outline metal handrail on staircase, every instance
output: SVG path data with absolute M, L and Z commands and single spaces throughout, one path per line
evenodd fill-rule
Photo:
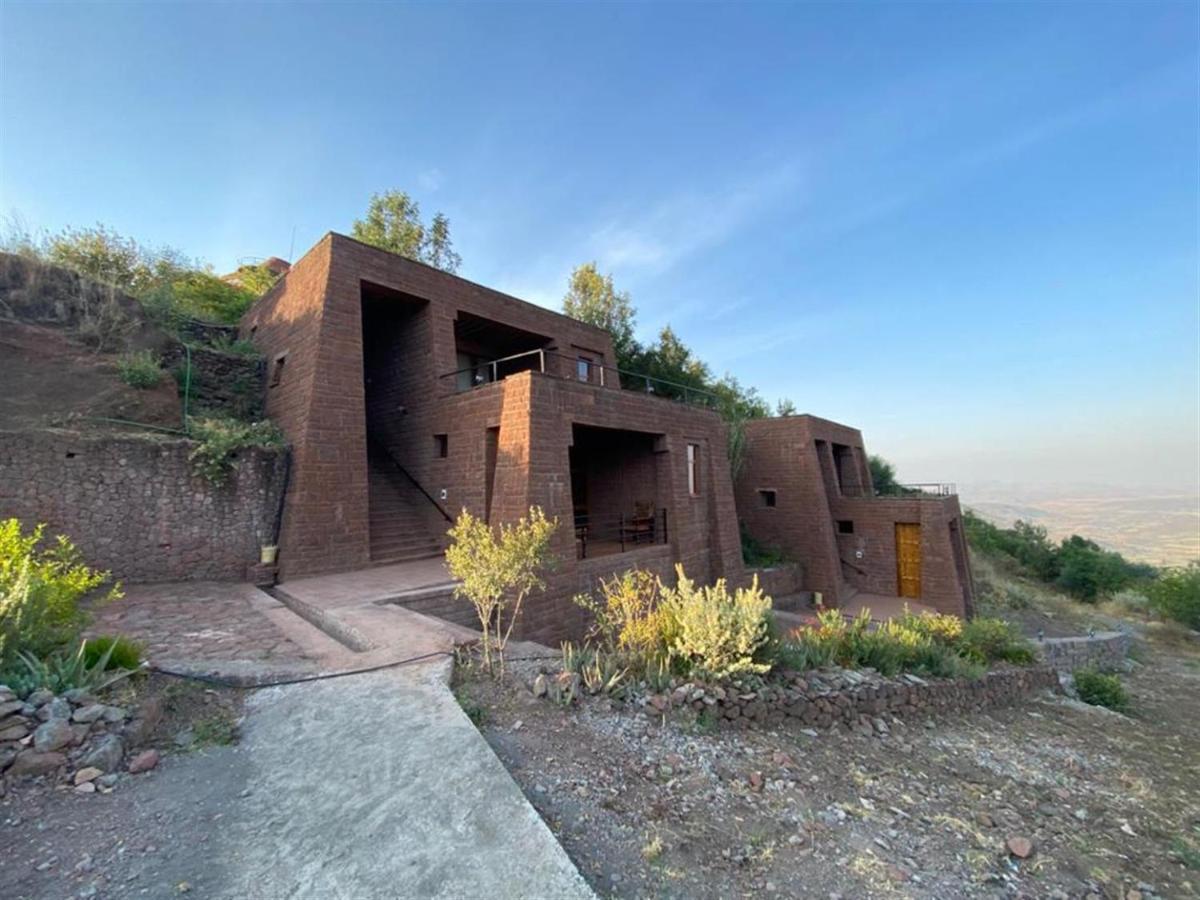
M 376 442 L 375 446 L 385 454 L 390 462 L 396 467 L 438 511 L 447 522 L 451 523 L 455 521 L 440 504 L 395 457 L 389 448 Z

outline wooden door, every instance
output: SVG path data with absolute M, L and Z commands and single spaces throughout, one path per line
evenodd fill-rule
M 899 597 L 919 599 L 921 595 L 921 531 L 919 523 L 896 523 L 895 530 L 896 553 Z

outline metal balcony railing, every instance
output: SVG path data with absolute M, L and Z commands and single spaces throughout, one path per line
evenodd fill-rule
M 581 559 L 624 552 L 644 546 L 668 543 L 668 512 L 665 507 L 644 514 L 622 514 L 615 518 L 596 518 L 586 515 L 575 515 L 575 529 L 577 557 Z
M 525 371 L 532 371 L 566 380 L 603 387 L 620 388 L 712 408 L 718 404 L 718 395 L 695 387 L 602 364 L 589 359 L 573 356 L 549 349 L 536 349 L 492 360 L 443 374 L 440 379 L 454 378 L 457 393 L 475 389 Z

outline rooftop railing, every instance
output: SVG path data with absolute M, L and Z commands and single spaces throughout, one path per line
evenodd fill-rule
M 956 485 L 952 483 L 910 483 L 906 484 L 897 484 L 884 489 L 871 492 L 870 488 L 860 487 L 843 486 L 842 491 L 843 495 L 847 497 L 910 498 L 914 499 L 948 497 L 957 495 Z
M 525 371 L 533 371 L 565 380 L 605 387 L 619 388 L 712 408 L 718 404 L 718 395 L 692 386 L 621 369 L 591 360 L 546 349 L 536 349 L 484 362 L 443 374 L 440 379 L 455 378 L 456 393 L 470 391 Z

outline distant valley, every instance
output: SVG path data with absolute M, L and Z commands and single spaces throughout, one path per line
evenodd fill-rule
M 1174 491 L 1158 488 L 1122 488 L 1082 485 L 1066 486 L 1035 486 L 993 483 L 960 484 L 961 503 L 997 524 L 1010 525 L 1018 518 L 1043 526 L 1055 541 L 1074 533 L 1084 536 L 1131 559 L 1159 565 L 1182 565 L 1193 559 L 1200 559 L 1200 490 Z

